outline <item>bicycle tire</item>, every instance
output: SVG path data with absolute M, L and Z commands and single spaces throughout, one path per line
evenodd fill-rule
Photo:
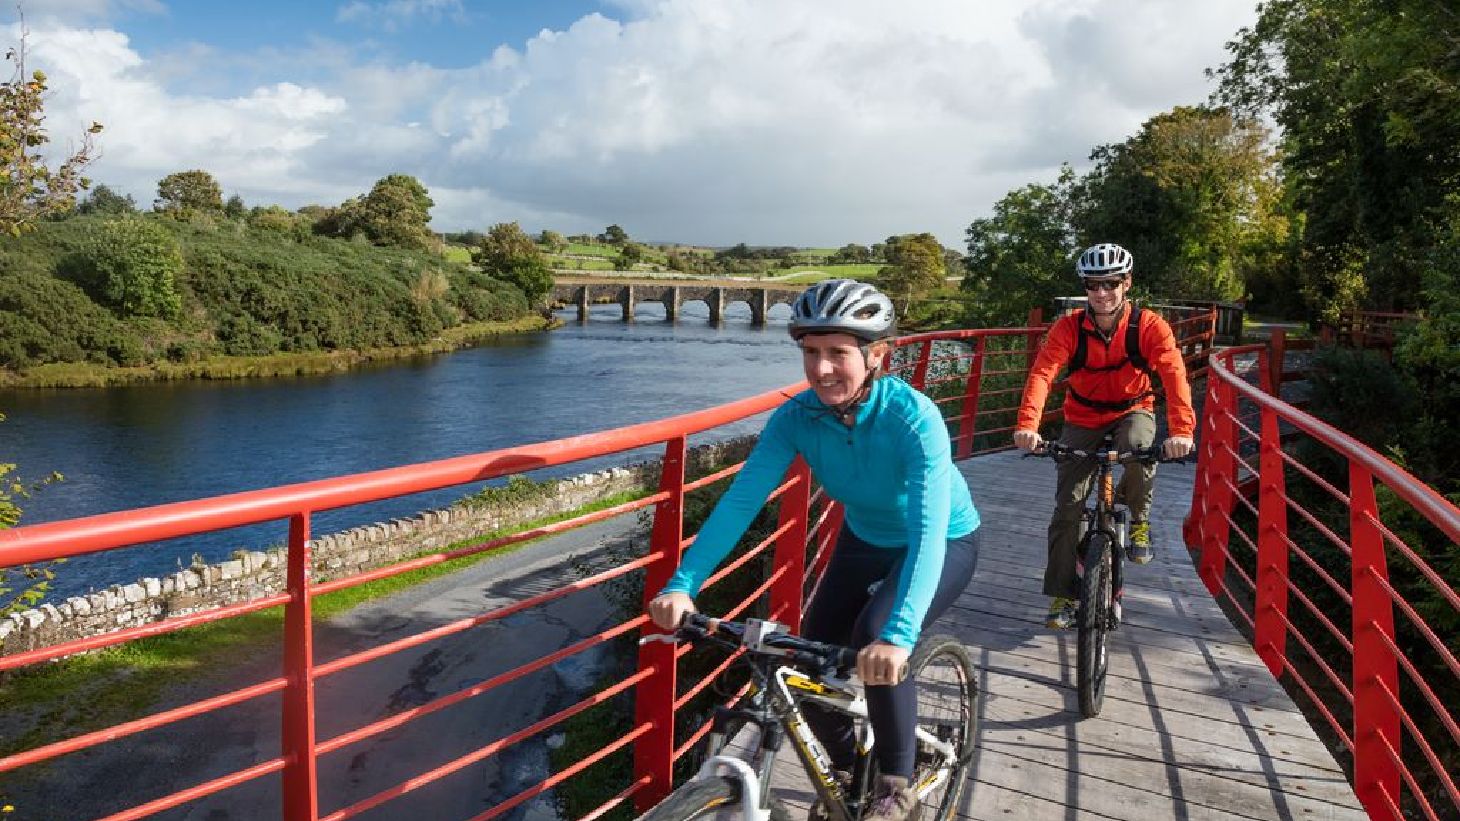
M 742 814 L 739 807 L 741 788 L 739 780 L 729 776 L 716 776 L 709 778 L 694 780 L 683 785 L 638 819 L 638 821 L 691 821 L 691 819 L 740 818 Z M 772 796 L 769 803 L 770 821 L 791 821 L 792 817 L 789 810 L 779 798 Z
M 1107 637 L 1113 592 L 1113 546 L 1108 534 L 1091 530 L 1082 546 L 1084 559 L 1080 601 L 1077 613 L 1077 687 L 1080 711 L 1083 717 L 1088 718 L 1098 715 L 1102 707 L 1108 667 Z
M 920 742 L 912 781 L 916 786 L 931 779 L 941 766 L 951 766 L 947 778 L 940 788 L 920 798 L 920 806 L 908 817 L 924 821 L 948 821 L 957 815 L 976 741 L 978 687 L 970 654 L 960 641 L 948 635 L 936 635 L 922 639 L 908 664 L 918 692 L 918 725 L 953 746 L 953 761 L 947 761 L 931 747 Z

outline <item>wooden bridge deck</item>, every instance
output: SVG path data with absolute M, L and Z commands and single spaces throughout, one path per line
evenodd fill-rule
M 1129 819 L 1139 821 L 1175 819 L 1365 819 L 1342 770 L 1287 695 L 1204 588 L 1181 541 L 1180 526 L 1190 501 L 1193 468 L 1162 465 L 1152 519 L 1157 559 L 1145 567 L 1127 566 L 1124 625 L 1112 636 L 1109 680 L 1101 716 L 1081 721 L 1074 686 L 1075 634 L 1043 627 L 1047 600 L 1040 592 L 1045 552 L 1045 529 L 1052 507 L 1055 467 L 1047 460 L 1021 460 L 1016 453 L 1001 453 L 969 460 L 961 464 L 984 520 L 982 551 L 974 582 L 935 629 L 957 635 L 973 650 L 983 693 L 971 791 L 964 796 L 963 816 L 973 819 Z M 777 790 L 791 805 L 804 808 L 812 796 L 792 754 L 778 759 Z

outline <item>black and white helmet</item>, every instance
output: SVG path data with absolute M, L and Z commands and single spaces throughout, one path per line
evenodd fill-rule
M 1080 256 L 1076 266 L 1077 273 L 1081 278 L 1125 276 L 1130 274 L 1133 268 L 1133 257 L 1126 249 L 1114 243 L 1101 243 L 1087 248 Z
M 789 330 L 792 337 L 797 338 L 810 333 L 848 333 L 870 343 L 894 335 L 895 318 L 893 304 L 889 298 L 872 285 L 848 279 L 833 279 L 820 282 L 806 289 L 794 302 Z

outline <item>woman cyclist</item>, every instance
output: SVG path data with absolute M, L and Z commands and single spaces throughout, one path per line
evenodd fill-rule
M 882 375 L 892 351 L 894 312 L 890 299 L 870 285 L 840 278 L 813 285 L 795 301 L 789 331 L 800 347 L 809 388 L 773 413 L 742 470 L 714 508 L 671 580 L 648 607 L 654 623 L 665 630 L 676 628 L 705 579 L 731 550 L 797 455 L 804 457 L 827 493 L 845 507 L 845 521 L 822 583 L 803 620 L 806 638 L 858 648 L 857 672 L 865 685 L 880 774 L 871 821 L 901 821 L 917 803 L 911 784 L 915 750 L 916 694 L 912 680 L 897 681 L 923 628 L 934 621 L 969 584 L 977 558 L 979 516 L 964 478 L 953 464 L 946 426 L 934 402 L 897 377 Z M 849 773 L 854 757 L 853 727 L 847 716 L 808 709 L 808 719 L 838 770 Z

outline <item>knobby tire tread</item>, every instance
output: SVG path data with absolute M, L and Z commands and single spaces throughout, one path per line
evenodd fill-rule
M 1091 532 L 1081 546 L 1084 562 L 1084 574 L 1081 580 L 1081 593 L 1077 616 L 1077 687 L 1081 715 L 1086 718 L 1094 717 L 1101 711 L 1108 668 L 1108 651 L 1106 647 L 1110 601 L 1113 595 L 1112 584 L 1113 547 L 1110 538 L 1102 532 Z
M 909 663 L 910 674 L 916 681 L 923 670 L 935 661 L 950 663 L 961 668 L 966 686 L 963 696 L 963 726 L 961 730 L 962 739 L 956 754 L 961 763 L 951 774 L 937 811 L 930 815 L 924 812 L 918 821 L 949 821 L 957 816 L 963 791 L 968 775 L 969 763 L 973 757 L 977 728 L 978 685 L 971 656 L 961 641 L 949 635 L 934 635 L 920 641 Z

